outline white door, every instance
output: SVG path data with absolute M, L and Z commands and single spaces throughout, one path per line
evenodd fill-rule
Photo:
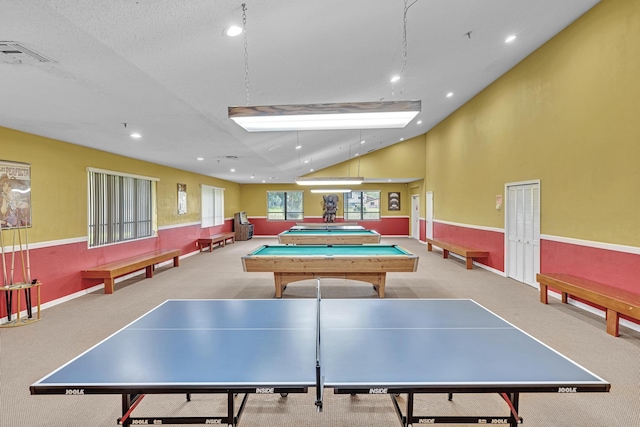
M 433 239 L 433 192 L 426 192 L 426 238 Z
M 419 195 L 412 195 L 412 213 L 411 217 L 412 225 L 412 232 L 411 234 L 412 238 L 419 240 L 420 236 L 419 210 L 420 202 Z
M 505 263 L 507 276 L 532 286 L 538 287 L 535 277 L 540 268 L 540 186 L 539 182 L 518 184 L 507 184 L 506 188 L 507 206 L 505 214 L 506 233 L 506 258 Z

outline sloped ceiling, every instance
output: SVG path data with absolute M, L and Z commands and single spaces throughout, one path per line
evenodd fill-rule
M 202 0 L 3 0 L 0 16 L 0 41 L 14 41 L 52 61 L 47 63 L 0 52 L 0 126 L 240 183 L 287 183 L 304 174 L 345 161 L 349 155 L 365 154 L 426 132 L 596 4 L 598 0 L 408 0 L 246 0 L 246 50 L 244 35 L 232 38 L 222 34 L 230 24 L 242 25 L 242 1 Z M 422 100 L 422 113 L 404 129 L 249 133 L 227 118 L 227 107 L 237 105 L 291 104 L 407 100 Z M 400 181 L 414 179 L 399 172 L 395 177 L 365 177 L 371 181 L 393 178 Z M 390 78 L 401 73 L 404 63 L 404 79 L 392 85 Z M 406 51 L 403 43 L 405 6 L 406 10 Z M 134 141 L 129 135 L 138 131 L 143 137 Z M 510 34 L 518 36 L 511 44 L 504 41 Z

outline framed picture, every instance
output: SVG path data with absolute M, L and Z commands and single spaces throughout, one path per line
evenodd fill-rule
M 5 228 L 15 228 L 31 226 L 31 191 L 30 172 L 31 168 L 31 164 L 5 161 L 0 160 L 0 227 Z
M 400 200 L 400 193 L 396 192 L 389 192 L 388 195 L 388 210 L 391 211 L 398 211 L 401 209 Z
M 178 183 L 177 185 L 178 203 L 178 213 L 179 215 L 186 214 L 187 212 L 187 189 L 186 184 L 182 184 Z

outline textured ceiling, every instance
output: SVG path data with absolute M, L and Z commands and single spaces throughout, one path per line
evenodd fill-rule
M 55 62 L 17 61 L 0 53 L 0 126 L 14 129 L 240 183 L 288 183 L 298 176 L 345 161 L 351 155 L 367 153 L 426 132 L 596 4 L 598 0 L 409 0 L 407 4 L 407 56 L 403 54 L 403 16 L 406 4 L 401 0 L 246 0 L 248 73 L 245 69 L 244 35 L 229 38 L 222 33 L 229 24 L 242 24 L 242 1 L 202 0 L 1 0 L 0 41 L 15 41 Z M 227 106 L 248 105 L 386 101 L 420 99 L 424 110 L 405 129 L 248 133 L 227 118 Z M 365 177 L 369 180 L 411 181 L 398 170 L 396 176 Z M 404 82 L 390 83 L 391 76 L 400 73 L 405 59 Z M 144 136 L 134 141 L 128 135 L 136 130 Z M 512 44 L 504 43 L 510 33 L 518 36 Z

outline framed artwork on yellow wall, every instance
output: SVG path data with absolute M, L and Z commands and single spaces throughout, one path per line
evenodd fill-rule
M 400 193 L 396 192 L 389 192 L 388 195 L 388 210 L 391 211 L 398 211 L 401 209 L 400 206 Z
M 187 191 L 186 184 L 182 184 L 178 183 L 177 185 L 178 199 L 178 213 L 179 215 L 186 214 L 187 212 Z
M 0 160 L 0 227 L 5 229 L 10 228 L 18 228 L 31 226 L 31 183 L 30 175 L 31 165 L 27 163 L 4 161 Z

